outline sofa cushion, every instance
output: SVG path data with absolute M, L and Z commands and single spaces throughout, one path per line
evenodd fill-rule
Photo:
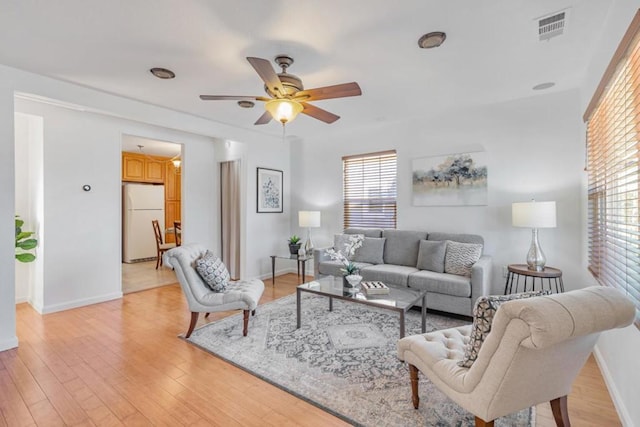
M 471 243 L 484 245 L 484 240 L 482 236 L 471 234 L 452 233 L 436 232 L 428 233 L 428 240 L 444 241 L 449 240 L 456 242 L 463 243 Z
M 382 237 L 383 230 L 378 228 L 348 228 L 344 230 L 344 234 L 361 234 L 367 237 L 379 238 Z
M 462 243 L 451 241 L 447 241 L 447 245 L 444 270 L 447 273 L 470 277 L 473 265 L 479 260 L 482 254 L 482 244 Z
M 344 266 L 340 261 L 334 260 L 327 260 L 319 263 L 318 268 L 318 273 L 325 275 L 341 276 L 345 274 L 340 270 L 344 268 Z M 359 270 L 360 269 L 371 266 L 372 264 L 360 262 L 353 262 Z
M 427 239 L 427 233 L 419 231 L 397 230 L 383 230 L 383 235 L 386 239 L 384 255 L 384 260 L 385 264 L 390 264 L 414 267 L 417 265 L 417 261 L 420 241 Z
M 380 281 L 386 284 L 401 286 L 407 286 L 409 275 L 418 271 L 415 267 L 404 266 L 388 264 L 379 264 L 377 265 L 372 265 L 365 268 L 361 269 L 360 274 L 365 281 Z
M 377 238 L 365 237 L 362 246 L 356 250 L 353 260 L 359 262 L 364 262 L 374 264 L 383 264 L 383 257 L 385 242 L 386 238 Z
M 408 279 L 408 286 L 411 288 L 425 290 L 428 292 L 467 298 L 471 298 L 471 283 L 469 278 L 462 276 L 450 274 L 433 272 L 431 271 L 423 270 L 411 274 Z
M 507 295 L 481 296 L 477 300 L 474 306 L 473 313 L 473 321 L 469 343 L 466 344 L 464 358 L 457 364 L 462 367 L 470 368 L 477 358 L 482 345 L 491 331 L 492 323 L 494 317 L 501 304 L 513 300 L 533 297 L 550 294 L 550 290 L 541 290 Z
M 421 270 L 427 270 L 440 273 L 444 273 L 444 268 L 446 249 L 447 246 L 446 241 L 439 241 L 421 240 L 419 244 L 419 250 L 418 255 L 417 268 Z
M 228 286 L 230 275 L 222 260 L 210 251 L 207 250 L 205 254 L 204 254 L 194 262 L 196 270 L 207 286 L 214 292 L 224 292 Z

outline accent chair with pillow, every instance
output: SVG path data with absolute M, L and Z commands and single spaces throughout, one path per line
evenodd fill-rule
M 229 273 L 221 260 L 203 246 L 199 244 L 188 244 L 172 249 L 165 253 L 164 260 L 167 265 L 173 267 L 186 298 L 191 312 L 191 321 L 185 337 L 188 339 L 196 326 L 200 312 L 208 313 L 233 310 L 238 309 L 243 310 L 243 336 L 247 336 L 248 330 L 249 313 L 255 314 L 256 308 L 264 290 L 264 283 L 260 280 L 256 279 L 234 282 L 229 282 Z
M 559 294 L 536 296 L 531 293 L 483 298 L 477 302 L 475 324 L 406 337 L 398 341 L 398 357 L 409 364 L 413 406 L 419 408 L 418 372 L 422 373 L 447 396 L 475 416 L 475 425 L 493 427 L 494 419 L 549 401 L 558 427 L 570 426 L 567 404 L 567 398 L 573 382 L 589 356 L 601 332 L 630 325 L 635 317 L 635 306 L 616 289 L 596 286 Z
M 364 236 L 362 247 L 357 250 L 350 260 L 360 269 L 360 274 L 365 281 L 380 281 L 393 286 L 427 290 L 427 308 L 471 317 L 474 304 L 478 297 L 490 294 L 492 266 L 491 257 L 483 253 L 484 239 L 478 235 L 404 230 L 349 228 L 342 234 L 335 235 L 334 250 L 341 250 L 348 235 L 359 234 Z M 314 250 L 314 273 L 316 278 L 326 275 L 340 276 L 342 264 L 338 261 L 331 260 L 324 248 Z

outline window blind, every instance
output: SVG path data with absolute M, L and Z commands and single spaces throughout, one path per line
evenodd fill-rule
M 396 163 L 396 151 L 388 151 L 343 157 L 343 188 L 344 210 L 344 227 L 383 228 L 396 228 L 397 168 Z
M 588 189 L 588 262 L 590 271 L 601 284 L 618 288 L 626 294 L 636 305 L 636 326 L 640 328 L 640 223 L 639 218 L 640 138 L 640 20 L 637 14 L 603 79 L 585 115 L 587 121 Z

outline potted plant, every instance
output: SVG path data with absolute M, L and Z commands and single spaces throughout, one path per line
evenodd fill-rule
M 297 255 L 299 250 L 301 246 L 300 239 L 301 238 L 294 234 L 288 239 L 290 254 L 293 255 Z
M 31 237 L 36 233 L 32 232 L 21 230 L 24 223 L 16 214 L 15 219 L 15 259 L 21 262 L 26 263 L 32 262 L 36 259 L 35 255 L 29 252 L 27 252 L 37 247 L 37 240 Z

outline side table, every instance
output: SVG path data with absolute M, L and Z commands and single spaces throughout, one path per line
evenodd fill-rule
M 551 267 L 545 267 L 543 271 L 529 270 L 527 265 L 523 264 L 510 264 L 508 267 L 508 272 L 506 280 L 504 294 L 518 293 L 518 289 L 522 276 L 523 280 L 523 290 L 519 292 L 535 291 L 536 279 L 539 279 L 540 287 L 540 291 L 545 289 L 544 283 L 546 279 L 549 291 L 553 291 L 552 284 L 555 284 L 555 293 L 564 292 L 564 287 L 562 277 L 562 270 Z M 527 284 L 529 276 L 531 281 L 529 288 Z
M 300 278 L 301 269 L 302 271 L 302 282 L 305 282 L 306 264 L 307 261 L 313 259 L 313 255 L 307 255 L 303 256 L 297 255 L 271 255 L 272 275 L 272 286 L 275 285 L 275 271 L 276 259 L 295 260 L 297 263 L 297 274 Z

